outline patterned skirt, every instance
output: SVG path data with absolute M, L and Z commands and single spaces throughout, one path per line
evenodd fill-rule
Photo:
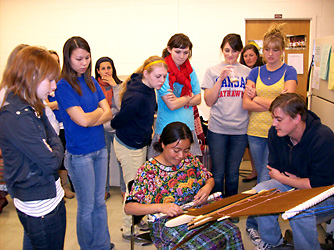
M 208 249 L 215 250 L 223 249 L 232 250 L 243 250 L 244 248 L 242 241 L 240 229 L 235 225 L 228 221 L 215 222 L 215 223 L 208 227 L 185 243 L 177 249 L 187 250 L 202 249 L 210 250 Z M 175 227 L 170 228 L 164 227 L 167 220 L 166 218 L 161 218 L 153 223 L 150 223 L 151 235 L 152 240 L 155 245 L 158 249 L 165 250 L 170 250 L 186 237 L 193 234 L 198 230 L 205 226 L 205 225 L 189 230 L 188 229 L 186 224 Z

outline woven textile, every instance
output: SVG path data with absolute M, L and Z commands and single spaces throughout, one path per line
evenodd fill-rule
M 212 225 L 204 230 L 200 233 L 192 238 L 187 242 L 182 245 L 178 249 L 188 250 L 201 249 L 212 249 L 212 250 L 216 249 L 239 250 L 244 249 L 243 242 L 242 244 L 241 234 L 238 227 L 228 221 L 222 221 L 220 222 L 216 222 Z M 151 230 L 154 234 L 151 233 L 152 240 L 157 248 L 165 250 L 171 249 L 187 236 L 192 234 L 196 231 L 201 229 L 201 226 L 191 230 L 188 230 L 186 224 L 176 227 L 169 228 L 165 227 L 166 220 L 167 219 L 163 218 L 157 221 L 153 224 L 150 223 Z

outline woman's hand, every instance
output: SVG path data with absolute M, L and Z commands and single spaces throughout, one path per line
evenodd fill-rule
M 168 89 L 169 93 L 167 94 L 166 95 L 167 100 L 171 101 L 175 101 L 176 100 L 176 96 L 175 95 L 171 89 Z
M 256 96 L 257 96 L 256 90 L 255 86 L 251 86 L 247 85 L 246 84 L 245 91 L 250 98 L 252 99 Z
M 170 217 L 174 217 L 179 215 L 183 213 L 183 211 L 180 206 L 177 205 L 173 203 L 162 203 L 164 204 L 160 204 L 160 212 L 165 214 Z
M 219 77 L 222 79 L 220 80 L 224 80 L 232 71 L 233 66 L 232 65 L 228 65 L 224 67 L 223 67 Z
M 111 86 L 115 86 L 117 85 L 112 76 L 111 76 L 105 75 L 107 76 L 101 76 L 101 79 L 105 82 L 109 84 Z
M 199 191 L 194 197 L 194 201 L 195 205 L 196 206 L 200 205 L 206 202 L 211 191 L 211 188 L 205 185 L 205 186 L 202 187 Z

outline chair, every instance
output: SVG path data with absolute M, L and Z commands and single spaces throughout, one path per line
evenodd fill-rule
M 152 239 L 151 241 L 150 233 L 148 232 L 137 235 L 135 235 L 135 225 L 137 225 L 142 219 L 145 215 L 138 216 L 134 215 L 132 215 L 131 235 L 131 250 L 135 250 L 134 249 L 135 238 L 139 239 L 142 243 L 142 246 L 152 244 Z M 128 182 L 128 190 L 130 191 L 134 182 L 134 180 L 132 180 Z

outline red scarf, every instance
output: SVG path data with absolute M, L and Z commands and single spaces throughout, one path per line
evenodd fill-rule
M 112 86 L 111 86 L 107 83 L 103 81 L 99 76 L 98 79 L 97 78 L 99 85 L 100 85 L 103 92 L 109 105 L 110 105 L 111 108 L 112 105 L 112 97 L 113 95 Z M 108 87 L 110 87 L 110 89 L 105 89 Z
M 180 66 L 180 69 L 176 66 L 171 56 L 172 55 L 170 55 L 165 58 L 165 62 L 166 62 L 168 66 L 169 80 L 169 85 L 172 91 L 174 82 L 177 82 L 184 86 L 182 89 L 181 96 L 187 95 L 191 95 L 192 93 L 191 81 L 190 74 L 191 74 L 193 70 L 188 59 Z
M 191 74 L 193 70 L 188 59 L 180 66 L 180 71 L 178 68 L 175 64 L 171 56 L 172 55 L 170 55 L 165 58 L 165 62 L 166 62 L 168 66 L 169 80 L 169 85 L 172 91 L 174 82 L 177 82 L 185 86 L 182 89 L 181 96 L 187 95 L 191 96 L 192 92 L 191 80 L 190 75 Z M 204 135 L 198 111 L 197 106 L 193 106 L 194 118 L 194 122 L 196 134 L 198 138 L 202 141 L 202 142 L 204 146 L 205 135 Z

